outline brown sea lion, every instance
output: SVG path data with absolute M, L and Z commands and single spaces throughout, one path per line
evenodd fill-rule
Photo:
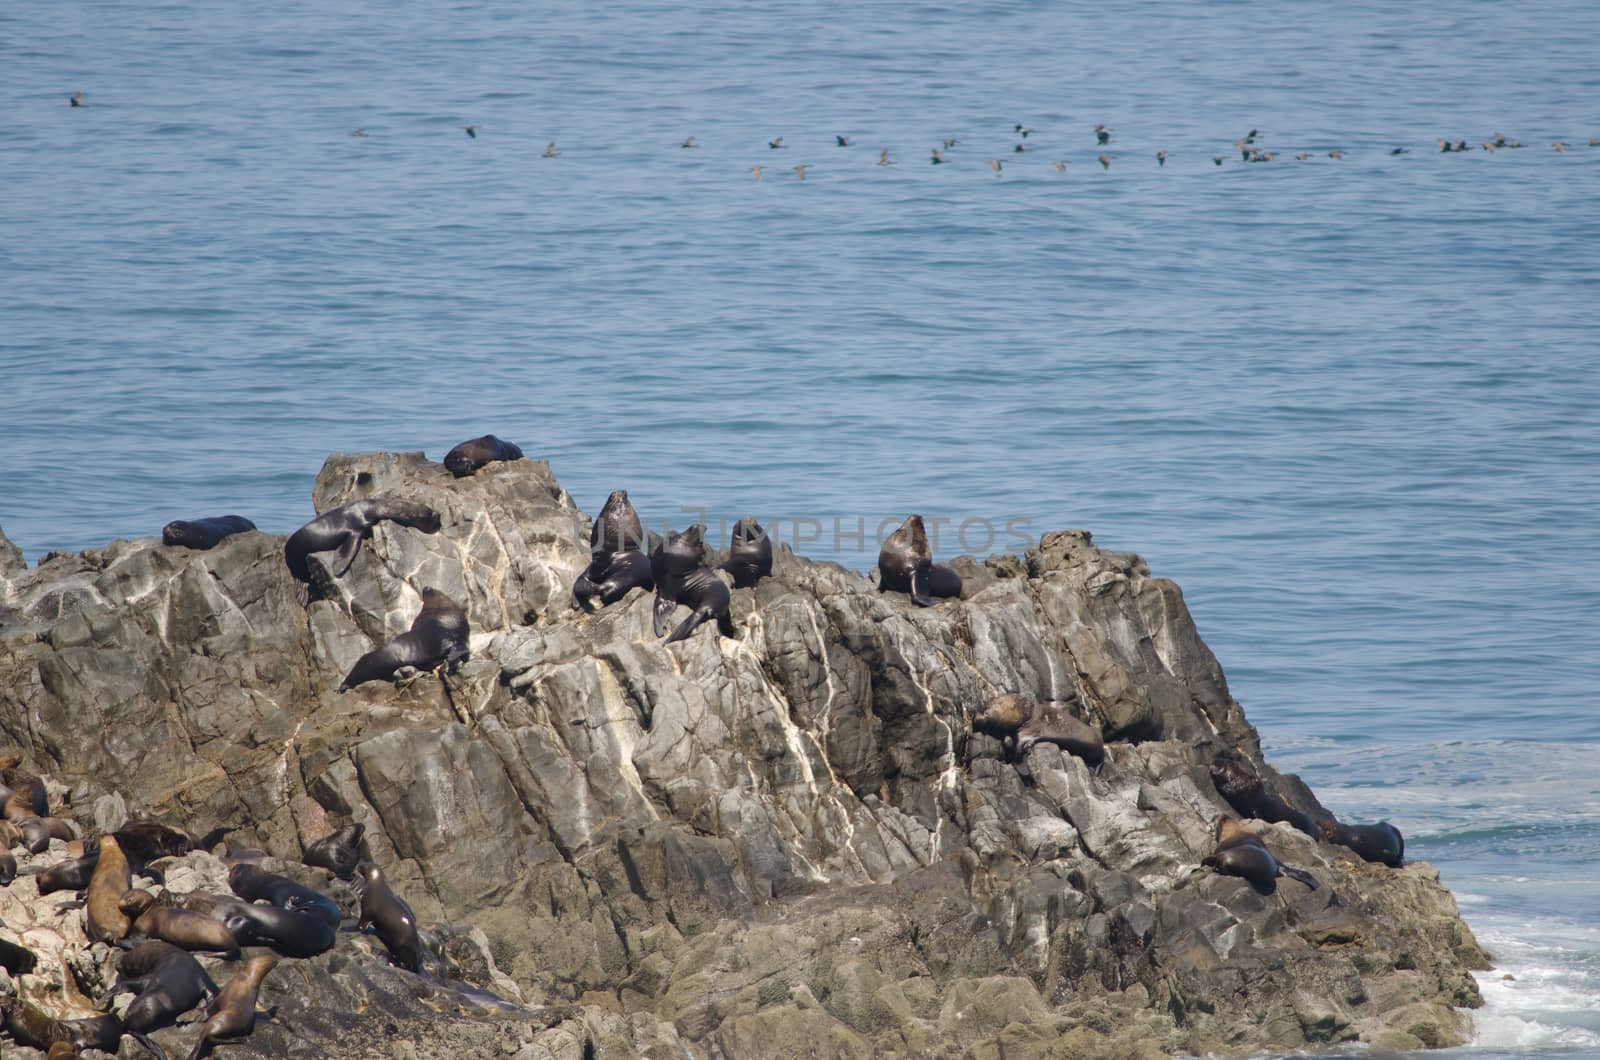
M 131 873 L 128 861 L 122 852 L 114 836 L 102 835 L 99 840 L 98 860 L 88 884 L 85 911 L 85 931 L 91 941 L 103 941 L 114 943 L 126 937 L 131 927 L 131 920 L 120 908 L 120 902 L 131 888 Z
M 490 434 L 461 443 L 451 449 L 442 462 L 455 478 L 470 476 L 490 462 L 523 459 L 524 453 L 519 447 Z
M 38 776 L 16 768 L 0 769 L 0 782 L 9 792 L 3 803 L 3 817 L 14 821 L 23 817 L 43 817 L 48 815 L 48 798 L 44 783 Z
M 442 525 L 439 513 L 424 504 L 389 495 L 380 495 L 334 508 L 320 515 L 293 533 L 285 544 L 285 561 L 298 584 L 298 594 L 302 605 L 309 603 L 312 593 L 312 577 L 307 558 L 312 553 L 337 550 L 332 574 L 340 578 L 353 562 L 363 540 L 370 536 L 373 527 L 380 521 L 392 521 L 429 533 L 437 533 Z
M 199 1060 L 216 1044 L 237 1043 L 253 1032 L 259 988 L 265 977 L 279 962 L 278 956 L 268 954 L 251 957 L 229 980 L 207 1008 L 200 1038 L 187 1060 Z
M 20 834 L 21 842 L 31 854 L 38 854 L 48 849 L 49 841 L 53 838 L 68 842 L 78 837 L 72 825 L 64 819 L 52 817 L 21 817 L 12 822 Z
M 1282 863 L 1272 855 L 1261 839 L 1232 817 L 1224 815 L 1218 819 L 1215 830 L 1216 845 L 1212 854 L 1202 860 L 1202 865 L 1213 868 L 1220 873 L 1244 878 L 1262 891 L 1270 892 L 1276 888 L 1276 879 L 1281 876 L 1288 876 L 1298 880 L 1314 890 L 1319 886 L 1316 879 L 1309 873 Z
M 745 517 L 735 524 L 731 533 L 728 559 L 718 568 L 732 575 L 734 588 L 753 588 L 763 577 L 771 576 L 773 561 L 773 544 L 771 538 L 753 517 Z
M 133 919 L 130 936 L 141 935 L 171 943 L 187 950 L 213 951 L 222 953 L 226 959 L 235 960 L 240 956 L 239 944 L 221 921 L 200 912 L 160 904 L 151 892 L 135 889 L 126 894 L 118 905 L 122 912 Z
M 209 550 L 229 536 L 258 529 L 253 522 L 237 514 L 196 520 L 177 520 L 169 523 L 163 528 L 162 539 L 164 545 L 185 547 L 198 550 Z
M 8 850 L 0 853 L 0 886 L 8 886 L 16 879 L 18 867 L 15 856 Z
M 369 681 L 392 679 L 399 669 L 407 666 L 426 671 L 443 664 L 452 670 L 469 656 L 468 638 L 469 630 L 466 611 L 446 594 L 426 587 L 422 592 L 422 608 L 408 631 L 360 658 L 338 688 L 341 693 Z
M 932 606 L 938 598 L 959 597 L 961 590 L 961 578 L 953 569 L 932 562 L 931 553 L 922 517 L 914 513 L 883 542 L 878 560 L 880 592 L 897 591 L 909 593 L 914 603 L 922 607 Z
M 571 595 L 572 607 L 589 611 L 589 600 L 597 595 L 603 607 L 623 598 L 632 588 L 639 587 L 648 591 L 654 586 L 651 561 L 646 551 L 647 539 L 641 520 L 631 505 L 625 490 L 616 490 L 611 493 L 591 528 L 590 541 L 591 563 L 574 583 Z
M 1004 694 L 988 700 L 972 721 L 972 730 L 1003 739 L 1010 737 L 1015 741 L 1014 758 L 1021 758 L 1037 742 L 1051 743 L 1080 758 L 1092 766 L 1101 764 L 1105 755 L 1104 740 L 1096 728 L 1071 715 L 1061 705 L 1040 702 L 1021 694 Z
M 113 1015 L 94 1016 L 78 1019 L 57 1019 L 15 994 L 0 997 L 0 1016 L 6 1030 L 18 1044 L 49 1052 L 62 1043 L 82 1049 L 94 1048 L 114 1055 L 117 1051 L 123 1032 L 122 1020 Z
M 414 915 L 407 904 L 388 885 L 380 867 L 371 861 L 359 864 L 356 873 L 361 892 L 360 929 L 371 927 L 389 951 L 397 965 L 413 972 L 420 972 L 421 948 Z
M 704 526 L 697 523 L 680 532 L 671 532 L 651 553 L 650 562 L 656 590 L 653 614 L 653 629 L 658 638 L 665 633 L 674 610 L 681 604 L 690 607 L 693 613 L 680 624 L 664 642 L 671 643 L 686 639 L 699 625 L 714 617 L 722 637 L 734 638 L 736 634 L 728 609 L 731 598 L 728 586 L 704 562 Z
M 340 879 L 349 879 L 362 858 L 360 853 L 364 832 L 364 824 L 354 823 L 309 844 L 302 860 L 304 864 L 327 869 Z

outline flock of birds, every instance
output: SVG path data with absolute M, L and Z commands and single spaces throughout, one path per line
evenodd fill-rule
M 1440 153 L 1458 153 L 1481 150 L 1492 154 L 1502 149 L 1519 149 L 1526 146 L 1522 141 L 1508 138 L 1496 130 L 1491 138 L 1472 146 L 1464 139 L 1439 138 Z M 1257 145 L 1263 136 L 1257 128 L 1233 143 L 1243 163 L 1270 163 L 1282 154 Z M 1037 130 L 1016 122 L 1010 132 L 1017 141 L 1009 152 L 1013 157 L 1034 152 L 1039 144 L 1028 140 Z M 941 165 L 956 162 L 951 152 L 963 142 L 955 137 L 947 137 L 931 148 L 930 165 Z M 1334 148 L 1326 151 L 1297 151 L 1292 155 L 1296 161 L 1308 161 L 1319 154 L 1338 161 L 1347 157 L 1342 149 Z M 1094 126 L 1095 148 L 1106 148 L 1113 144 L 1112 129 L 1101 123 Z M 887 147 L 880 149 L 876 163 L 879 167 L 899 164 Z M 1101 151 L 1095 159 L 1103 169 L 1109 170 L 1117 156 L 1108 151 Z M 804 180 L 815 163 L 799 163 L 789 167 L 799 180 Z M 1005 162 L 1002 156 L 987 159 L 987 165 L 997 177 L 1003 174 Z M 850 135 L 834 134 L 834 148 L 847 148 L 857 145 Z M 772 167 L 759 164 L 750 167 L 749 171 L 758 183 Z M 482 125 L 471 123 L 460 126 L 469 138 L 477 139 Z M 1163 168 L 1172 154 L 1163 148 L 1153 153 L 1158 166 Z M 768 150 L 782 150 L 788 147 L 781 135 L 767 142 Z M 552 158 L 560 156 L 556 142 L 550 141 L 545 148 L 541 157 Z M 1057 158 L 1049 164 L 1054 171 L 1065 173 L 1069 164 L 1066 159 Z M 692 134 L 678 145 L 682 149 L 696 149 L 701 146 Z M 1215 167 L 1222 167 L 1229 158 L 1227 152 L 1210 156 Z M 87 106 L 82 92 L 70 96 L 70 106 Z M 1556 141 L 1551 146 L 1558 153 L 1565 154 L 1570 146 L 1566 141 Z M 1392 156 L 1412 153 L 1409 147 L 1397 146 L 1386 152 Z M 363 127 L 350 131 L 351 138 L 366 138 L 369 132 Z M 1590 147 L 1600 147 L 1600 136 L 1591 136 L 1586 143 Z

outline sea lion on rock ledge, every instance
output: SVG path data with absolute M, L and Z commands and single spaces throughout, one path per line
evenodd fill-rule
M 1365 861 L 1381 863 L 1393 868 L 1401 868 L 1404 864 L 1404 841 L 1401 832 L 1386 820 L 1373 825 L 1346 825 L 1329 816 L 1318 821 L 1320 836 L 1324 841 L 1344 846 L 1352 850 Z
M 307 561 L 309 554 L 338 549 L 332 576 L 341 577 L 353 562 L 361 544 L 379 521 L 389 520 L 429 533 L 437 533 L 441 527 L 440 513 L 423 504 L 388 495 L 381 495 L 340 506 L 323 513 L 292 534 L 285 545 L 286 564 L 297 581 L 301 605 L 310 601 L 312 576 Z
M 773 547 L 771 539 L 758 522 L 752 517 L 745 517 L 737 522 L 732 529 L 728 559 L 718 568 L 732 575 L 734 588 L 753 588 L 761 578 L 772 575 Z
M 960 597 L 961 577 L 949 567 L 933 563 L 922 516 L 913 513 L 883 542 L 878 560 L 880 574 L 879 591 L 908 591 L 914 603 L 921 607 L 933 606 L 936 598 Z
M 307 847 L 302 862 L 307 865 L 325 868 L 341 879 L 349 879 L 362 859 L 360 849 L 363 839 L 365 827 L 362 823 L 354 823 L 313 842 Z
M 1276 793 L 1266 788 L 1261 779 L 1244 763 L 1228 754 L 1218 754 L 1210 764 L 1210 775 L 1214 786 L 1231 808 L 1243 817 L 1273 822 L 1283 822 L 1315 838 L 1322 837 L 1319 828 L 1311 815 L 1291 807 Z
M 704 526 L 697 523 L 679 533 L 671 533 L 651 554 L 651 565 L 656 587 L 653 621 L 654 632 L 659 637 L 665 632 L 673 612 L 680 603 L 695 611 L 675 629 L 664 643 L 672 643 L 686 639 L 700 624 L 715 616 L 721 636 L 732 638 L 736 635 L 728 610 L 731 597 L 728 586 L 709 568 L 704 565 Z
M 446 594 L 426 587 L 422 592 L 422 608 L 408 631 L 360 658 L 338 688 L 341 693 L 369 681 L 391 679 L 400 668 L 408 666 L 421 670 L 430 670 L 443 663 L 452 669 L 468 657 L 468 620 L 465 610 Z
M 199 550 L 207 550 L 215 547 L 226 537 L 236 534 L 256 530 L 255 524 L 242 516 L 228 515 L 196 520 L 177 520 L 169 523 L 163 528 L 162 537 L 163 545 L 186 547 Z
M 390 888 L 380 867 L 366 860 L 358 865 L 356 871 L 361 897 L 359 928 L 372 927 L 398 966 L 413 972 L 420 972 L 421 948 L 415 917 L 407 903 Z
M 519 447 L 489 434 L 459 444 L 449 451 L 443 462 L 454 477 L 459 478 L 470 476 L 490 462 L 523 459 L 524 453 Z
M 1036 742 L 1053 743 L 1093 766 L 1102 763 L 1105 754 L 1103 738 L 1095 728 L 1068 713 L 1065 708 L 1057 704 L 1040 702 L 1021 694 L 1005 694 L 990 699 L 973 719 L 972 730 L 1003 739 L 1013 737 L 1015 741 L 1014 758 L 1021 759 Z
M 645 552 L 645 533 L 639 517 L 629 501 L 626 490 L 616 490 L 611 493 L 591 528 L 590 541 L 591 562 L 574 584 L 571 596 L 573 608 L 588 610 L 588 600 L 598 594 L 603 607 L 622 599 L 634 586 L 650 590 L 654 585 L 650 558 Z
M 1308 872 L 1283 864 L 1272 855 L 1261 839 L 1232 817 L 1225 815 L 1218 819 L 1215 832 L 1216 846 L 1212 854 L 1202 861 L 1202 866 L 1214 868 L 1220 873 L 1242 877 L 1268 894 L 1276 888 L 1276 879 L 1280 876 L 1288 876 L 1298 880 L 1314 890 L 1319 886 L 1316 879 Z

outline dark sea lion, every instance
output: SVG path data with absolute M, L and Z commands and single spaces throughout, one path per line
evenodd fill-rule
M 407 666 L 426 671 L 443 664 L 452 670 L 469 656 L 469 627 L 465 610 L 446 594 L 426 587 L 422 592 L 422 608 L 408 631 L 376 650 L 361 657 L 340 685 L 338 691 L 343 692 L 369 681 L 392 679 L 397 670 Z
M 239 943 L 220 920 L 196 911 L 160 904 L 152 893 L 144 890 L 131 890 L 119 904 L 122 911 L 133 919 L 130 936 L 142 936 L 167 942 L 187 950 L 215 951 L 221 953 L 226 959 L 237 960 L 240 955 Z
M 327 869 L 340 879 L 349 879 L 362 858 L 360 853 L 364 832 L 364 824 L 354 823 L 311 843 L 302 860 L 304 864 Z
M 229 980 L 207 1008 L 200 1038 L 187 1060 L 200 1060 L 214 1044 L 237 1043 L 253 1032 L 259 988 L 266 975 L 277 965 L 279 958 L 271 954 L 253 956 Z
M 921 607 L 933 606 L 936 597 L 954 597 L 960 595 L 961 583 L 959 575 L 951 568 L 933 563 L 922 516 L 913 514 L 883 542 L 878 560 L 880 592 L 895 591 L 909 592 L 914 603 Z
M 685 639 L 702 623 L 715 616 L 721 636 L 732 638 L 736 635 L 728 610 L 731 597 L 728 586 L 709 568 L 704 565 L 704 525 L 696 523 L 682 532 L 670 533 L 651 554 L 651 567 L 656 589 L 652 628 L 658 637 L 665 632 L 673 612 L 680 603 L 690 607 L 694 612 L 680 624 L 664 642 L 671 643 Z
M 7 886 L 15 880 L 17 875 L 17 863 L 14 855 L 7 850 L 0 854 L 0 886 Z
M 1051 743 L 1080 758 L 1092 766 L 1101 764 L 1105 755 L 1103 738 L 1097 729 L 1072 715 L 1059 705 L 1040 702 L 1019 694 L 1005 694 L 990 699 L 972 720 L 972 730 L 1000 738 L 1013 737 L 1015 742 L 1014 756 L 1021 759 L 1034 744 L 1041 742 Z
M 23 833 L 14 822 L 7 820 L 0 820 L 0 849 L 8 850 L 24 842 Z
M 188 853 L 200 845 L 187 829 L 162 823 L 148 818 L 136 818 L 127 821 L 113 833 L 121 850 L 131 865 L 141 867 L 162 857 L 177 857 Z
M 457 478 L 470 476 L 490 462 L 522 459 L 524 454 L 519 447 L 490 434 L 461 443 L 449 451 L 443 462 L 446 468 Z
M 1260 838 L 1246 829 L 1234 818 L 1224 815 L 1218 819 L 1215 832 L 1216 844 L 1214 852 L 1202 861 L 1203 866 L 1210 867 L 1223 874 L 1238 876 L 1245 879 L 1264 892 L 1275 891 L 1277 877 L 1288 876 L 1298 880 L 1315 891 L 1319 885 L 1310 873 L 1281 863 L 1270 852 Z
M 1266 788 L 1261 779 L 1244 763 L 1230 755 L 1220 754 L 1213 759 L 1210 768 L 1211 779 L 1218 792 L 1233 810 L 1243 817 L 1273 822 L 1284 822 L 1312 837 L 1321 838 L 1321 829 L 1312 816 L 1292 807 L 1274 792 Z
M 123 1030 L 122 1021 L 112 1014 L 76 1019 L 56 1019 L 17 995 L 0 997 L 0 1013 L 6 1030 L 18 1044 L 50 1053 L 61 1043 L 81 1049 L 96 1049 L 113 1054 L 117 1053 Z
M 30 973 L 37 967 L 38 960 L 36 955 L 23 945 L 0 937 L 0 966 L 14 976 Z
M 646 535 L 639 517 L 631 505 L 625 490 L 618 490 L 611 493 L 591 528 L 590 541 L 591 562 L 574 584 L 572 591 L 572 607 L 587 610 L 590 597 L 599 596 L 603 607 L 623 598 L 634 586 L 650 590 L 654 585 L 650 558 L 646 553 Z
M 97 849 L 77 858 L 60 862 L 37 874 L 35 880 L 38 892 L 41 896 L 64 890 L 84 891 L 88 886 L 100 857 Z
M 69 842 L 77 837 L 70 823 L 62 819 L 53 817 L 21 817 L 12 822 L 20 833 L 23 844 L 31 854 L 39 854 L 48 849 L 50 839 L 54 838 Z
M 329 897 L 280 875 L 267 872 L 252 863 L 234 865 L 229 871 L 229 882 L 236 894 L 249 901 L 266 901 L 281 909 L 318 916 L 336 928 L 344 916 L 337 904 Z
M 1399 830 L 1387 821 L 1372 825 L 1345 825 L 1330 816 L 1319 820 L 1320 838 L 1327 842 L 1344 846 L 1352 850 L 1365 861 L 1381 863 L 1393 868 L 1404 867 L 1404 840 Z
M 414 915 L 407 904 L 388 885 L 380 867 L 369 861 L 360 863 L 356 871 L 361 892 L 360 928 L 372 927 L 386 947 L 397 965 L 413 972 L 420 972 L 421 948 Z
M 335 929 L 321 916 L 281 909 L 274 905 L 248 902 L 237 898 L 195 892 L 179 898 L 180 906 L 220 919 L 241 946 L 252 945 L 270 946 L 284 956 L 302 958 L 313 957 L 333 947 L 336 940 Z
M 90 940 L 114 943 L 125 937 L 131 928 L 131 919 L 120 910 L 120 902 L 131 888 L 131 869 L 114 836 L 102 835 L 99 840 L 98 860 L 87 887 L 85 914 L 85 931 Z
M 773 545 L 771 539 L 756 520 L 751 517 L 745 517 L 737 522 L 732 529 L 728 559 L 718 568 L 732 575 L 734 588 L 752 588 L 764 577 L 771 576 L 773 560 Z
M 353 562 L 363 540 L 370 536 L 373 527 L 380 521 L 392 521 L 429 533 L 437 533 L 441 527 L 441 515 L 426 505 L 390 495 L 381 495 L 330 509 L 291 534 L 285 546 L 285 561 L 299 585 L 299 593 L 302 605 L 310 601 L 312 577 L 307 558 L 312 553 L 337 550 L 333 573 L 333 577 L 341 577 Z
M 108 1008 L 113 997 L 122 993 L 137 994 L 122 1017 L 124 1030 L 160 1057 L 166 1054 L 146 1035 L 149 1031 L 172 1024 L 182 1014 L 219 994 L 217 986 L 193 956 L 183 949 L 163 941 L 153 939 L 123 953 L 118 960 L 116 981 L 100 1000 L 101 1008 Z
M 237 514 L 189 521 L 181 520 L 170 522 L 163 528 L 162 537 L 164 545 L 206 550 L 213 548 L 228 536 L 257 529 L 253 522 Z
M 0 782 L 9 793 L 4 797 L 3 816 L 12 821 L 25 817 L 43 817 L 48 815 L 48 794 L 42 779 L 36 775 L 16 768 L 0 769 Z

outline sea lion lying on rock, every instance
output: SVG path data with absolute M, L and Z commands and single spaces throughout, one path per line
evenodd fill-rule
M 239 943 L 220 920 L 200 912 L 161 904 L 151 892 L 135 889 L 128 892 L 119 903 L 120 911 L 133 918 L 130 936 L 161 940 L 188 950 L 213 951 L 223 954 L 227 959 L 236 960 L 240 955 Z
M 461 443 L 451 449 L 442 462 L 455 478 L 469 477 L 490 462 L 522 459 L 524 454 L 519 447 L 490 434 Z
M 117 979 L 101 1000 L 101 1008 L 109 1008 L 112 998 L 121 993 L 133 993 L 137 995 L 122 1017 L 125 1030 L 159 1057 L 166 1054 L 147 1037 L 147 1032 L 168 1025 L 201 1002 L 216 997 L 218 988 L 194 957 L 184 950 L 165 941 L 147 941 L 123 953 L 119 959 Z
M 342 914 L 337 904 L 329 897 L 280 875 L 267 872 L 252 863 L 234 865 L 229 871 L 229 882 L 236 894 L 250 902 L 266 901 L 281 909 L 318 916 L 333 927 L 338 927 L 342 919 Z
M 320 515 L 293 533 L 286 542 L 284 551 L 286 564 L 298 584 L 297 592 L 302 607 L 311 600 L 312 575 L 308 563 L 309 554 L 338 549 L 332 573 L 335 578 L 342 576 L 352 564 L 362 543 L 378 522 L 388 520 L 429 533 L 437 533 L 442 526 L 440 514 L 424 504 L 388 495 L 381 495 L 336 507 Z
M 1244 878 L 1266 894 L 1275 890 L 1277 877 L 1288 876 L 1298 880 L 1314 890 L 1319 886 L 1316 879 L 1309 873 L 1282 863 L 1272 855 L 1261 839 L 1232 817 L 1225 815 L 1218 819 L 1215 831 L 1216 845 L 1213 852 L 1200 863 L 1220 873 Z
M 179 520 L 168 523 L 163 529 L 162 540 L 165 546 L 179 546 L 199 550 L 210 550 L 227 537 L 235 534 L 257 530 L 255 524 L 242 516 L 228 515 L 196 520 Z
M 1104 740 L 1097 729 L 1070 714 L 1060 704 L 1040 702 L 1021 694 L 1004 694 L 988 700 L 972 721 L 972 729 L 1001 739 L 1014 738 L 1013 760 L 1020 760 L 1035 743 L 1042 742 L 1052 743 L 1095 767 L 1105 758 Z
M 1404 864 L 1404 840 L 1400 830 L 1385 820 L 1373 825 L 1345 825 L 1330 816 L 1319 820 L 1320 835 L 1324 841 L 1344 846 L 1352 850 L 1365 861 L 1381 863 L 1393 868 L 1401 868 Z
M 1232 809 L 1242 817 L 1259 819 L 1270 822 L 1284 822 L 1314 838 L 1320 837 L 1320 831 L 1312 816 L 1288 805 L 1279 795 L 1267 788 L 1259 777 L 1244 763 L 1229 754 L 1218 754 L 1210 765 L 1211 779 L 1218 792 Z

